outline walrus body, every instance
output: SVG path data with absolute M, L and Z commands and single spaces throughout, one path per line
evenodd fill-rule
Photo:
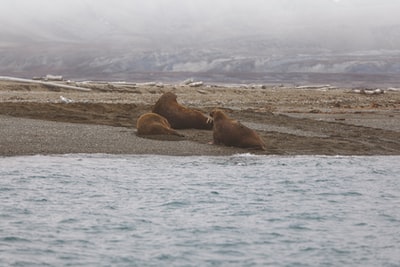
M 264 142 L 258 134 L 253 130 L 243 125 L 239 122 L 235 120 L 231 119 L 221 110 L 215 109 L 210 114 L 213 118 L 213 138 L 214 144 L 253 149 L 260 150 L 265 150 L 266 146 Z
M 145 113 L 138 118 L 137 123 L 137 134 L 140 135 L 173 135 L 182 137 L 183 135 L 172 129 L 167 119 L 155 113 Z
M 185 107 L 181 105 L 177 102 L 177 96 L 171 92 L 167 92 L 160 97 L 154 106 L 152 112 L 156 113 L 166 118 L 170 124 L 172 128 L 177 129 L 202 129 L 211 130 L 213 126 L 212 120 L 207 116 L 202 113 L 202 112 Z

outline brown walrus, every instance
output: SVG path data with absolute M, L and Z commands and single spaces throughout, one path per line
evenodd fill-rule
M 173 135 L 182 137 L 184 136 L 173 129 L 172 129 L 167 119 L 155 113 L 145 113 L 138 118 L 137 123 L 137 134 L 140 135 Z
M 212 119 L 201 112 L 200 111 L 188 108 L 181 105 L 177 102 L 177 96 L 171 92 L 167 92 L 162 95 L 158 100 L 154 106 L 152 112 L 156 113 L 166 118 L 170 124 L 172 128 L 177 129 L 188 129 L 190 128 L 211 130 L 213 126 Z
M 213 143 L 219 145 L 233 146 L 237 147 L 253 149 L 261 150 L 265 150 L 266 146 L 264 142 L 258 134 L 253 130 L 243 125 L 239 122 L 228 117 L 223 111 L 218 109 L 214 109 L 210 114 L 213 118 Z

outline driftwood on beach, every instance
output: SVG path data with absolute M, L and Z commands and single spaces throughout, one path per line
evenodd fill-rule
M 3 76 L 0 76 L 0 80 L 5 81 L 20 82 L 24 83 L 37 84 L 41 84 L 47 87 L 53 87 L 65 89 L 83 91 L 91 91 L 91 89 L 87 88 L 80 87 L 63 84 L 59 83 L 44 81 L 40 80 L 36 80 L 19 78 Z
M 380 89 L 356 89 L 352 91 L 355 93 L 356 93 L 368 95 L 375 95 L 384 94 L 385 92 L 384 90 Z

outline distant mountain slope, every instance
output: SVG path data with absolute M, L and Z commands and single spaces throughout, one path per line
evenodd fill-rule
M 222 47 L 221 43 L 208 47 L 184 47 L 172 49 L 129 49 L 129 46 L 113 47 L 106 44 L 70 43 L 47 43 L 22 46 L 1 47 L 0 68 L 0 73 L 28 76 L 38 76 L 50 73 L 57 73 L 66 76 L 83 78 L 97 73 L 112 78 L 114 73 L 119 74 L 125 72 L 187 72 L 304 72 L 327 73 L 364 73 L 368 74 L 385 73 L 400 73 L 400 50 L 383 50 L 348 52 L 326 50 L 316 44 L 312 44 L 301 46 L 263 40 L 250 40 L 246 43 L 243 39 L 236 42 L 230 39 L 225 42 L 230 45 Z
M 0 74 L 29 77 L 40 76 L 50 73 L 81 79 L 96 77 L 111 79 L 118 77 L 127 77 L 135 72 L 159 72 L 274 73 L 304 73 L 400 74 L 400 20 L 392 6 L 400 6 L 398 2 L 390 0 L 348 0 L 344 1 L 322 0 L 274 0 L 264 1 L 260 0 L 246 1 L 207 0 L 195 2 L 179 0 L 161 1 L 157 0 L 141 1 L 121 0 L 110 5 L 110 1 L 100 0 L 61 1 L 47 0 L 27 1 L 4 0 L 0 5 Z

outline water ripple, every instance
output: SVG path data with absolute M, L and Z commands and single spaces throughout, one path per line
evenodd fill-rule
M 119 156 L 97 154 L 89 155 L 38 156 L 5 158 L 0 159 L 0 266 L 237 266 L 398 266 L 400 259 L 398 255 L 400 219 L 398 209 L 400 204 L 399 157 L 282 157 L 241 154 L 225 157 L 174 157 L 145 155 Z

